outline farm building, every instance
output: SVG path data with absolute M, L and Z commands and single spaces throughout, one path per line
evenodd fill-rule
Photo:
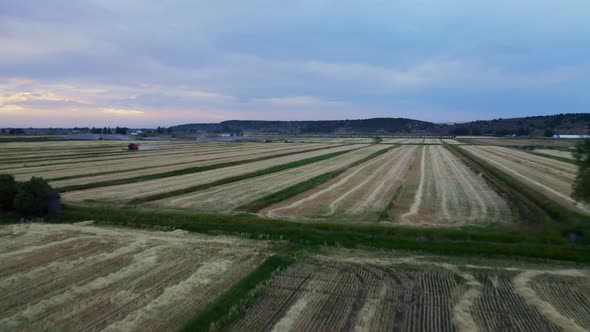
M 572 139 L 579 139 L 590 138 L 590 135 L 564 135 L 557 134 L 553 135 L 553 138 Z

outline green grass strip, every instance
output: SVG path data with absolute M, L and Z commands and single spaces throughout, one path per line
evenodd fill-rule
M 357 149 L 351 149 L 353 150 L 340 151 L 300 160 L 295 161 L 284 164 L 274 166 L 264 169 L 240 175 L 230 177 L 208 183 L 198 185 L 176 190 L 156 194 L 131 200 L 128 204 L 139 204 L 157 200 L 186 194 L 226 184 L 251 178 L 269 174 L 317 162 L 350 152 Z
M 221 168 L 239 165 L 259 161 L 308 152 L 316 151 L 330 148 L 334 148 L 334 146 L 320 148 L 302 151 L 290 152 L 268 156 L 230 162 L 201 166 L 196 166 L 165 172 L 118 179 L 75 185 L 65 186 L 57 189 L 61 192 L 73 191 L 94 188 L 125 184 L 133 183 L 169 177 L 188 174 L 201 172 Z
M 518 228 L 513 224 L 494 224 L 483 226 L 466 226 L 454 228 L 444 227 L 395 227 L 377 224 L 361 224 L 316 222 L 302 223 L 261 217 L 251 214 L 224 215 L 220 214 L 204 214 L 189 210 L 150 208 L 120 208 L 108 206 L 66 205 L 61 215 L 50 217 L 49 222 L 71 223 L 86 220 L 93 220 L 100 224 L 146 228 L 180 229 L 207 234 L 236 235 L 252 239 L 281 240 L 293 245 L 308 247 L 320 246 L 365 247 L 384 249 L 419 250 L 461 256 L 468 255 L 505 256 L 564 260 L 590 263 L 590 241 L 586 237 L 582 244 L 569 244 L 565 237 L 547 230 L 543 232 L 532 232 Z M 18 217 L 0 217 L 5 222 L 20 222 Z
M 260 290 L 259 286 L 268 280 L 278 271 L 287 267 L 294 261 L 292 258 L 281 256 L 270 256 L 255 270 L 219 296 L 212 302 L 207 305 L 203 310 L 199 311 L 195 317 L 188 321 L 184 327 L 179 330 L 183 332 L 220 330 L 236 321 L 241 315 L 254 301 L 257 294 Z
M 248 212 L 256 212 L 264 208 L 273 204 L 289 198 L 316 187 L 338 176 L 347 170 L 363 163 L 387 152 L 398 146 L 393 146 L 379 150 L 364 158 L 347 165 L 335 171 L 328 172 L 301 182 L 294 185 L 251 202 L 241 206 L 236 210 Z

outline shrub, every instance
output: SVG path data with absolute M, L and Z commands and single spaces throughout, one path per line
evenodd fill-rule
M 0 211 L 11 211 L 13 208 L 14 199 L 17 194 L 17 183 L 12 175 L 4 174 L 0 174 Z
M 57 212 L 55 210 L 56 202 L 59 202 L 60 198 L 58 193 L 42 178 L 38 177 L 33 177 L 28 181 L 20 184 L 14 202 L 14 206 L 17 212 L 23 216 L 28 217 L 41 217 L 45 216 L 51 212 Z
M 579 166 L 579 172 L 577 176 L 573 185 L 573 191 L 572 195 L 575 200 L 582 202 L 590 203 L 590 139 L 585 139 L 577 144 L 576 149 L 574 155 Z

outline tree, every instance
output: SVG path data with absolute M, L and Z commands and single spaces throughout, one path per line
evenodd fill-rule
M 547 137 L 553 137 L 554 135 L 554 134 L 553 130 L 549 129 L 546 129 L 544 132 L 544 136 Z
M 578 201 L 587 203 L 590 202 L 590 139 L 585 139 L 577 144 L 574 152 L 574 156 L 577 161 L 579 168 L 578 174 L 574 182 L 573 187 L 572 197 Z
M 13 207 L 14 200 L 17 193 L 17 183 L 12 175 L 4 174 L 0 174 L 0 211 L 12 211 Z
M 378 143 L 382 142 L 382 138 L 378 137 L 373 137 L 373 142 L 374 144 L 378 144 Z
M 50 208 L 55 201 L 59 202 L 59 195 L 43 178 L 37 177 L 32 177 L 30 180 L 19 185 L 18 192 L 14 200 L 14 209 L 21 215 L 27 217 L 41 217 L 45 216 L 51 212 Z

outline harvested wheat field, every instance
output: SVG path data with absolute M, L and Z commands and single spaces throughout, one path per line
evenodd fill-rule
M 239 149 L 228 151 L 209 153 L 180 155 L 174 158 L 163 156 L 154 157 L 138 165 L 132 166 L 123 162 L 119 163 L 104 163 L 99 166 L 91 166 L 85 171 L 74 171 L 70 169 L 57 171 L 49 173 L 56 177 L 50 181 L 53 186 L 60 187 L 123 179 L 132 176 L 139 176 L 148 175 L 180 170 L 188 168 L 208 166 L 229 163 L 254 161 L 273 158 L 283 155 L 317 150 L 330 146 L 328 145 L 317 144 L 315 145 L 302 145 L 290 147 L 264 147 L 260 146 L 254 149 Z M 58 176 L 66 176 L 62 180 Z
M 316 218 L 351 219 L 359 221 L 376 221 L 386 208 L 396 189 L 401 183 L 416 155 L 417 146 L 401 146 L 364 163 L 349 169 L 340 175 L 324 184 L 288 199 L 265 208 L 260 212 L 271 217 L 298 218 Z
M 511 219 L 510 210 L 506 202 L 479 176 L 471 171 L 463 162 L 442 146 L 426 146 L 419 149 L 416 158 L 402 185 L 403 189 L 390 210 L 390 218 L 394 223 L 413 225 L 434 225 L 457 226 L 468 224 L 478 224 L 494 222 L 505 222 Z
M 509 146 L 525 146 L 548 147 L 574 147 L 579 140 L 574 139 L 540 138 L 511 138 L 489 137 L 458 137 L 457 139 L 462 142 L 467 144 L 484 145 Z
M 66 202 L 71 201 L 84 201 L 89 200 L 111 202 L 123 202 L 147 196 L 170 191 L 187 188 L 193 186 L 212 182 L 225 178 L 262 170 L 271 167 L 308 158 L 317 157 L 326 154 L 337 152 L 346 151 L 363 147 L 365 145 L 346 145 L 320 150 L 289 155 L 235 166 L 227 167 L 201 172 L 150 180 L 134 183 L 75 191 L 63 193 L 62 197 Z
M 143 150 L 140 147 L 140 152 L 129 152 L 125 149 L 115 154 L 85 154 L 63 157 L 57 156 L 48 158 L 22 159 L 16 160 L 2 165 L 2 171 L 11 173 L 16 175 L 26 173 L 40 173 L 49 170 L 56 170 L 71 169 L 77 167 L 81 163 L 85 163 L 91 166 L 109 164 L 120 164 L 133 162 L 142 164 L 151 161 L 155 158 L 166 157 L 173 159 L 190 156 L 194 156 L 206 154 L 214 155 L 239 150 L 245 151 L 260 148 L 260 144 L 244 145 L 240 144 L 223 146 L 218 146 L 210 143 L 206 144 L 180 145 L 174 148 Z M 276 149 L 278 144 L 272 146 Z
M 272 279 L 249 309 L 229 330 L 236 331 L 465 331 L 588 331 L 590 327 L 590 271 L 586 269 L 566 268 L 559 266 L 529 265 L 508 262 L 486 261 L 495 267 L 481 265 L 481 260 L 463 262 L 435 256 L 420 256 L 388 252 L 369 252 L 357 250 L 332 250 L 315 256 L 288 268 Z
M 192 208 L 200 211 L 215 212 L 230 212 L 243 205 L 301 182 L 322 174 L 344 168 L 348 165 L 388 147 L 381 145 L 372 145 L 338 156 L 311 164 L 236 182 L 204 190 L 151 202 L 150 205 L 170 207 Z
M 461 148 L 467 151 L 477 158 L 486 162 L 511 176 L 516 180 L 542 193 L 553 200 L 567 207 L 583 213 L 590 214 L 590 207 L 576 203 L 571 197 L 572 185 L 578 171 L 578 167 L 574 164 L 540 156 L 509 148 L 501 147 L 473 146 L 462 146 Z
M 19 224 L 0 227 L 2 238 L 0 245 L 0 330 L 5 331 L 174 331 L 181 327 L 200 310 L 224 291 L 257 267 L 269 255 L 269 250 L 264 243 L 227 237 L 215 237 L 191 234 L 183 231 L 163 232 L 76 225 Z

